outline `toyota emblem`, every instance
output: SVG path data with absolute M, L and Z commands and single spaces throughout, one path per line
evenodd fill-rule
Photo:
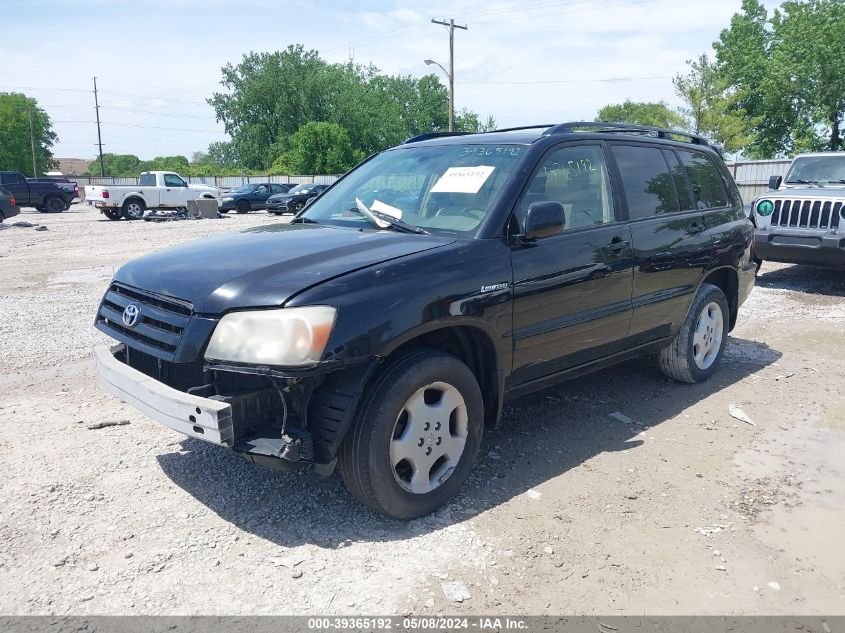
M 140 309 L 135 303 L 130 303 L 125 308 L 122 315 L 122 321 L 125 326 L 130 328 L 136 325 L 140 316 Z

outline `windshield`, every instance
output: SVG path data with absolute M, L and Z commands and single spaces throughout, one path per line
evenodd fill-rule
M 306 193 L 312 190 L 316 186 L 312 184 L 308 184 L 306 185 L 298 185 L 289 190 L 288 193 L 293 194 L 302 193 Z
M 829 156 L 802 157 L 796 158 L 786 178 L 787 184 L 817 183 L 826 184 L 845 184 L 845 152 L 840 156 Z
M 525 147 L 516 145 L 465 145 L 452 144 L 436 146 L 409 146 L 383 152 L 348 175 L 318 198 L 301 217 L 320 223 L 372 228 L 372 224 L 357 208 L 356 198 L 372 211 L 392 216 L 431 233 L 468 236 L 476 229 L 492 208 L 504 183 L 525 151 Z
M 231 191 L 230 193 L 237 194 L 244 194 L 252 192 L 256 185 L 244 185 Z

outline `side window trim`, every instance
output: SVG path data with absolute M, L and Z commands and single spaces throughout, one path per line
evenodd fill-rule
M 514 202 L 505 227 L 510 227 L 515 218 L 517 211 L 534 179 L 551 154 L 562 149 L 583 146 L 597 147 L 602 153 L 607 170 L 608 184 L 612 198 L 614 221 L 598 225 L 567 228 L 556 237 L 597 228 L 611 226 L 626 221 L 626 215 L 620 201 L 620 192 L 618 184 L 614 178 L 612 162 L 606 141 L 598 140 L 570 140 L 555 144 L 544 151 L 531 170 Z

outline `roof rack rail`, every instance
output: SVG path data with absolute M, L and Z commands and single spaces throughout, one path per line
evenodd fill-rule
M 664 139 L 671 139 L 674 135 L 690 139 L 691 143 L 707 146 L 711 144 L 702 136 L 694 133 L 657 127 L 596 121 L 592 122 L 583 121 L 562 123 L 551 127 L 543 134 L 547 135 L 576 132 L 584 128 L 592 128 L 601 133 L 620 133 L 649 134 Z
M 469 132 L 455 131 L 453 132 L 434 132 L 421 134 L 407 139 L 402 143 L 405 144 L 413 143 L 435 138 L 455 136 L 470 134 Z
M 526 130 L 534 129 L 547 128 L 551 128 L 556 124 L 540 124 L 534 125 L 521 126 L 491 130 L 482 133 L 493 133 L 506 132 Z

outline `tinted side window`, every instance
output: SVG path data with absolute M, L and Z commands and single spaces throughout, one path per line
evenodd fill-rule
M 23 178 L 19 174 L 15 173 L 6 173 L 8 174 L 3 174 L 2 179 L 3 184 L 17 184 L 23 182 Z
M 660 148 L 641 146 L 614 146 L 612 150 L 620 172 L 630 219 L 639 219 L 661 214 L 678 212 L 680 208 L 672 176 Z
M 695 208 L 690 197 L 690 188 L 685 173 L 685 169 L 680 163 L 675 153 L 670 150 L 664 150 L 664 156 L 670 168 L 678 197 L 681 211 L 693 210 Z
M 543 161 L 539 170 L 533 177 L 525 194 L 517 209 L 517 218 L 521 223 L 530 204 L 539 201 L 555 201 L 563 204 L 565 216 L 565 229 L 597 225 L 615 221 L 613 200 L 605 158 L 601 147 L 593 145 L 579 145 L 559 149 L 551 152 Z
M 695 208 L 700 209 L 718 208 L 728 206 L 727 197 L 722 180 L 712 162 L 703 153 L 684 150 L 679 150 L 679 155 L 689 178 L 694 199 Z
M 155 174 L 151 174 L 147 173 L 148 174 L 141 174 L 139 177 L 139 186 L 145 187 L 156 186 L 156 178 Z
M 185 182 L 179 177 L 175 175 L 171 174 L 164 174 L 164 182 L 165 186 L 172 187 L 181 187 L 185 186 Z

